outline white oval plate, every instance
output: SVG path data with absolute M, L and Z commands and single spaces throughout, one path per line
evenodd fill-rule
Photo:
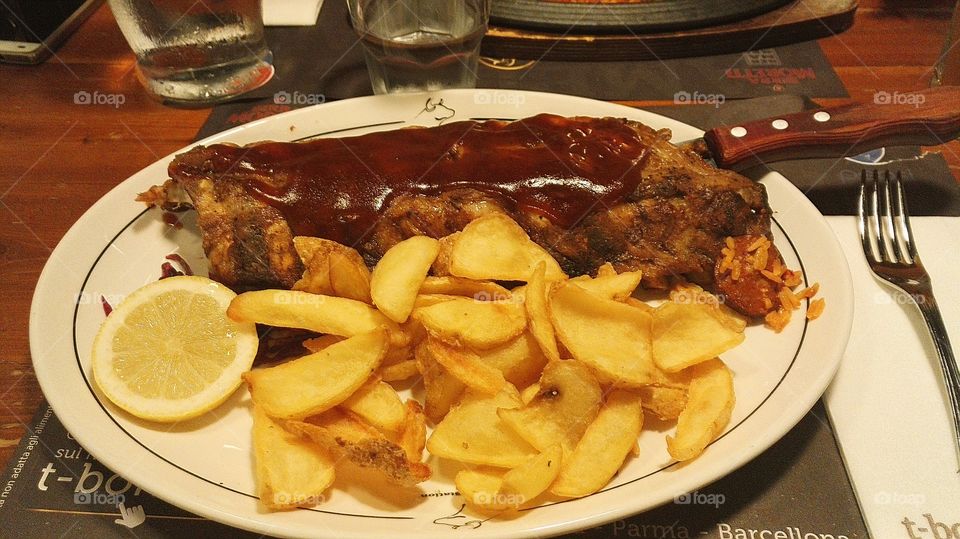
M 391 537 L 466 536 L 473 538 L 545 536 L 589 527 L 652 508 L 714 481 L 747 462 L 783 436 L 815 403 L 833 376 L 846 344 L 852 317 L 852 289 L 847 265 L 838 243 L 821 215 L 795 187 L 776 173 L 763 178 L 775 216 L 774 238 L 790 267 L 803 269 L 807 282 L 819 282 L 828 307 L 820 319 L 808 324 L 801 309 L 780 335 L 760 327 L 749 327 L 745 343 L 724 357 L 735 373 L 737 402 L 728 430 L 699 458 L 685 465 L 673 464 L 665 450 L 664 432 L 643 431 L 640 457 L 632 459 L 604 490 L 586 498 L 536 507 L 511 520 L 486 519 L 465 513 L 450 477 L 451 466 L 430 462 L 436 473 L 420 490 L 337 483 L 316 508 L 269 514 L 257 504 L 252 464 L 248 394 L 241 389 L 228 403 L 204 417 L 171 427 L 152 425 L 132 418 L 107 402 L 90 382 L 90 344 L 104 316 L 100 296 L 114 304 L 132 290 L 159 277 L 159 267 L 167 254 L 178 252 L 202 275 L 206 266 L 195 225 L 176 229 L 164 224 L 157 210 L 148 211 L 134 200 L 136 194 L 164 181 L 172 154 L 145 168 L 109 192 L 78 220 L 53 252 L 39 280 L 31 308 L 30 335 L 33 364 L 44 393 L 63 424 L 87 450 L 108 467 L 154 495 L 193 513 L 231 525 L 271 535 L 313 537 L 381 537 L 387 529 Z M 264 140 L 293 140 L 318 135 L 346 136 L 416 124 L 428 125 L 471 118 L 520 118 L 544 112 L 568 115 L 628 117 L 658 128 L 672 128 L 675 142 L 702 136 L 698 129 L 648 112 L 583 98 L 541 93 L 492 90 L 457 90 L 428 94 L 364 97 L 294 111 L 256 121 L 206 139 L 201 143 L 228 142 L 243 144 Z

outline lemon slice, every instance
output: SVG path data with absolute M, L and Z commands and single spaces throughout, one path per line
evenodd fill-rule
M 94 379 L 101 390 L 114 404 L 136 416 L 149 420 L 170 422 L 192 418 L 213 409 L 227 399 L 241 383 L 241 374 L 251 368 L 258 346 L 255 324 L 234 322 L 226 316 L 226 310 L 236 293 L 216 282 L 199 276 L 177 276 L 151 283 L 135 291 L 116 307 L 100 327 L 93 344 L 92 361 Z

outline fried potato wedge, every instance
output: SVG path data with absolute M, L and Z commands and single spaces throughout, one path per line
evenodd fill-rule
M 301 278 L 293 284 L 292 290 L 325 295 L 336 295 L 330 281 L 328 260 L 324 259 L 323 260 L 305 269 Z
M 565 455 L 572 452 L 580 438 L 597 415 L 601 402 L 601 389 L 591 369 L 579 362 L 570 359 L 547 363 L 539 382 L 540 392 L 527 404 L 522 406 L 502 407 L 498 413 L 504 424 L 538 450 L 543 451 L 558 443 L 563 447 Z
M 651 314 L 655 309 L 655 308 L 643 301 L 639 299 L 633 297 L 629 297 L 624 300 L 624 303 L 637 308 Z
M 427 307 L 440 303 L 458 298 L 462 296 L 443 294 L 419 294 L 415 300 L 414 308 L 415 310 L 420 308 Z
M 524 304 L 526 301 L 526 293 L 527 285 L 524 284 L 510 289 L 511 297 L 512 301 L 519 304 Z
M 341 454 L 357 465 L 378 470 L 394 483 L 403 486 L 411 486 L 429 479 L 431 475 L 430 468 L 421 462 L 409 459 L 406 451 L 399 445 L 391 441 L 376 429 L 348 412 L 334 409 L 317 416 L 313 416 L 304 421 L 290 420 L 283 422 L 283 427 L 288 431 L 306 438 L 336 454 Z
M 565 277 L 558 263 L 547 251 L 531 240 L 524 230 L 505 213 L 490 213 L 477 218 L 468 224 L 454 241 L 450 254 L 450 273 L 456 276 L 484 280 L 527 281 L 531 276 L 537 264 L 541 262 L 545 263 L 545 274 L 547 281 L 559 280 Z
M 512 469 L 503 475 L 499 494 L 501 499 L 512 507 L 516 507 L 528 503 L 547 490 L 559 475 L 561 469 L 563 452 L 560 444 L 555 444 L 518 467 Z
M 391 346 L 388 351 L 382 363 L 382 367 L 388 366 L 408 360 L 413 357 L 413 350 L 414 346 L 413 341 L 415 337 L 402 328 L 401 331 L 406 334 L 412 343 L 404 346 Z M 424 335 L 426 334 L 424 330 Z
M 429 335 L 420 321 L 410 317 L 400 326 L 402 331 L 407 337 L 409 342 L 405 346 L 401 347 L 394 346 L 384 361 L 384 366 L 389 365 L 414 358 L 414 349 Z
M 538 380 L 543 368 L 547 361 L 533 335 L 528 331 L 511 341 L 497 347 L 478 352 L 479 358 L 483 363 L 502 372 L 504 379 L 518 388 L 524 388 Z
M 624 301 L 632 295 L 641 282 L 642 276 L 642 271 L 631 271 L 618 274 L 600 276 L 593 278 L 586 276 L 581 276 L 570 279 L 569 282 L 594 294 L 602 298 L 620 301 Z
M 540 391 L 540 387 L 539 383 L 533 383 L 522 390 L 520 397 L 523 404 L 526 405 L 530 403 L 537 395 Z
M 295 236 L 293 239 L 294 246 L 297 253 L 304 265 L 308 266 L 312 260 L 318 256 L 325 259 L 331 251 L 342 249 L 350 249 L 350 248 L 332 240 L 317 237 L 305 236 Z
M 538 452 L 502 422 L 497 410 L 514 409 L 520 406 L 519 397 L 506 390 L 492 396 L 467 391 L 459 405 L 452 408 L 435 428 L 427 441 L 427 448 L 433 455 L 470 464 L 512 468 L 521 465 Z
M 372 331 L 358 335 L 332 345 L 318 352 L 276 366 L 255 369 L 244 373 L 243 378 L 248 385 L 253 402 L 264 410 L 270 417 L 285 419 L 298 419 L 323 412 L 343 402 L 365 383 L 384 357 L 388 347 L 388 337 L 385 329 L 378 328 Z
M 545 265 L 540 261 L 534 271 L 526 287 L 524 304 L 528 319 L 530 330 L 546 357 L 550 360 L 560 360 L 554 328 L 549 316 L 548 305 L 548 290 L 545 275 Z
M 347 248 L 343 250 L 335 250 L 330 253 L 328 260 L 330 284 L 334 295 L 363 302 L 367 304 L 372 304 L 371 287 L 372 274 L 365 264 L 362 258 L 354 249 Z
M 454 243 L 462 232 L 455 232 L 439 239 L 439 251 L 432 267 L 432 273 L 436 276 L 450 276 L 451 254 Z
M 636 393 L 628 390 L 613 390 L 607 397 L 604 404 L 596 418 L 588 427 L 570 455 L 564 459 L 559 475 L 550 488 L 553 494 L 566 497 L 582 497 L 593 493 L 604 487 L 621 467 L 626 457 L 636 446 L 638 436 L 642 427 L 643 415 L 640 396 Z
M 550 301 L 550 315 L 559 340 L 576 359 L 594 369 L 602 383 L 632 387 L 639 387 L 655 383 L 659 378 L 656 366 L 653 361 L 651 336 L 652 316 L 635 307 L 620 302 L 599 297 L 573 284 L 564 284 L 553 291 Z
M 407 399 L 405 406 L 406 413 L 397 443 L 406 453 L 409 460 L 414 461 L 420 461 L 426 444 L 426 420 L 423 408 L 418 401 L 411 399 Z
M 470 297 L 482 301 L 489 301 L 510 299 L 511 295 L 510 291 L 495 282 L 476 280 L 452 276 L 437 277 L 433 276 L 428 276 L 421 285 L 419 294 L 438 294 Z
M 318 294 L 333 295 L 359 301 L 370 304 L 370 272 L 359 253 L 354 249 L 330 240 L 314 237 L 299 236 L 294 238 L 294 245 L 305 267 L 303 277 L 294 285 L 292 289 Z
M 748 324 L 747 319 L 741 314 L 735 311 L 721 301 L 718 297 L 707 291 L 698 285 L 691 283 L 684 283 L 676 285 L 672 288 L 669 294 L 669 298 L 672 302 L 683 304 L 695 303 L 713 306 L 722 316 L 719 318 L 732 329 L 738 332 L 743 332 Z
M 597 277 L 602 277 L 613 276 L 617 275 L 617 272 L 613 265 L 608 261 L 598 267 L 597 272 Z
M 687 390 L 683 388 L 650 386 L 646 386 L 635 390 L 640 395 L 644 409 L 662 420 L 673 420 L 677 419 L 685 407 L 687 402 Z
M 345 339 L 346 338 L 338 335 L 322 335 L 314 338 L 307 339 L 302 342 L 302 346 L 311 353 L 315 353 L 321 351 L 329 346 Z
M 235 297 L 228 308 L 227 315 L 232 319 L 239 322 L 254 322 L 273 326 L 305 329 L 317 332 L 348 337 L 368 332 L 382 326 L 387 327 L 390 331 L 391 341 L 398 345 L 404 345 L 410 339 L 400 331 L 399 326 L 373 307 L 362 302 L 350 299 L 308 293 L 299 291 L 277 290 L 261 290 L 242 293 Z
M 388 382 L 394 382 L 406 380 L 419 374 L 416 359 L 408 359 L 390 365 L 382 366 L 380 370 L 380 376 L 383 381 Z
M 466 387 L 461 381 L 446 371 L 432 356 L 426 349 L 425 343 L 421 343 L 415 351 L 417 365 L 423 377 L 424 389 L 424 404 L 426 417 L 433 423 L 437 424 L 443 419 L 450 409 L 460 398 Z
M 430 336 L 425 342 L 424 350 L 449 373 L 471 389 L 491 395 L 495 395 L 504 389 L 508 383 L 501 371 L 483 361 L 479 355 L 469 350 L 448 345 Z
M 414 317 L 421 322 L 429 334 L 453 346 L 467 346 L 479 350 L 491 348 L 505 343 L 521 334 L 526 327 L 527 321 L 523 305 L 512 302 L 477 301 L 472 299 L 458 297 L 453 299 L 414 310 Z
M 653 358 L 657 366 L 668 372 L 677 372 L 695 364 L 712 359 L 738 345 L 745 339 L 743 333 L 738 332 L 721 319 L 723 315 L 712 306 L 701 304 L 681 304 L 668 302 L 659 306 L 653 313 Z
M 454 483 L 468 505 L 475 510 L 485 513 L 494 513 L 508 510 L 512 506 L 505 500 L 501 500 L 498 495 L 502 482 L 502 478 L 505 472 L 501 470 L 482 467 L 465 469 L 458 472 L 454 479 Z
M 667 448 L 670 455 L 678 461 L 689 460 L 698 456 L 723 431 L 730 419 L 735 402 L 734 390 L 732 373 L 720 359 L 712 359 L 689 368 L 692 376 L 686 406 L 678 418 L 675 436 L 666 436 Z
M 314 294 L 335 295 L 330 278 L 328 257 L 338 243 L 320 238 L 298 236 L 293 238 L 294 246 L 304 266 L 304 272 L 302 276 L 293 286 L 293 290 L 308 292 Z
M 398 431 L 403 427 L 407 412 L 399 396 L 393 387 L 376 376 L 371 376 L 366 383 L 359 388 L 349 397 L 339 405 L 343 408 L 349 410 L 370 424 L 382 431 Z
M 325 491 L 335 480 L 335 458 L 324 448 L 288 432 L 266 414 L 261 407 L 253 405 L 253 447 L 258 496 L 263 504 L 271 510 L 280 510 L 315 505 L 323 501 Z
M 398 243 L 388 249 L 373 270 L 371 281 L 371 296 L 375 306 L 389 318 L 398 323 L 405 322 L 414 308 L 414 303 L 426 276 L 439 251 L 439 242 L 435 239 L 425 236 L 413 236 Z
M 464 499 L 473 509 L 486 513 L 496 513 L 515 510 L 528 503 L 547 490 L 559 474 L 562 456 L 562 448 L 557 444 L 545 451 L 531 457 L 521 465 L 506 471 L 482 467 L 459 471 L 455 478 L 455 483 Z

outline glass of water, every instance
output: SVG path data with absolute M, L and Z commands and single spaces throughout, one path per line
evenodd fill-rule
M 374 94 L 426 91 L 447 88 L 470 88 L 476 85 L 480 41 L 486 31 L 490 8 L 488 0 L 347 0 L 353 26 L 363 43 L 366 62 Z
M 224 101 L 268 83 L 274 73 L 272 53 L 265 43 L 260 0 L 208 0 L 201 2 L 193 0 L 109 0 L 109 4 L 124 36 L 136 55 L 138 77 L 151 95 L 168 103 L 188 105 L 205 105 Z

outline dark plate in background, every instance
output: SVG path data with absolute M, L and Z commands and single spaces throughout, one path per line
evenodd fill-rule
M 652 32 L 695 28 L 748 18 L 781 7 L 791 0 L 654 0 L 637 3 L 575 3 L 544 0 L 492 0 L 491 22 L 498 25 L 553 31 L 564 33 L 569 31 L 607 33 Z

